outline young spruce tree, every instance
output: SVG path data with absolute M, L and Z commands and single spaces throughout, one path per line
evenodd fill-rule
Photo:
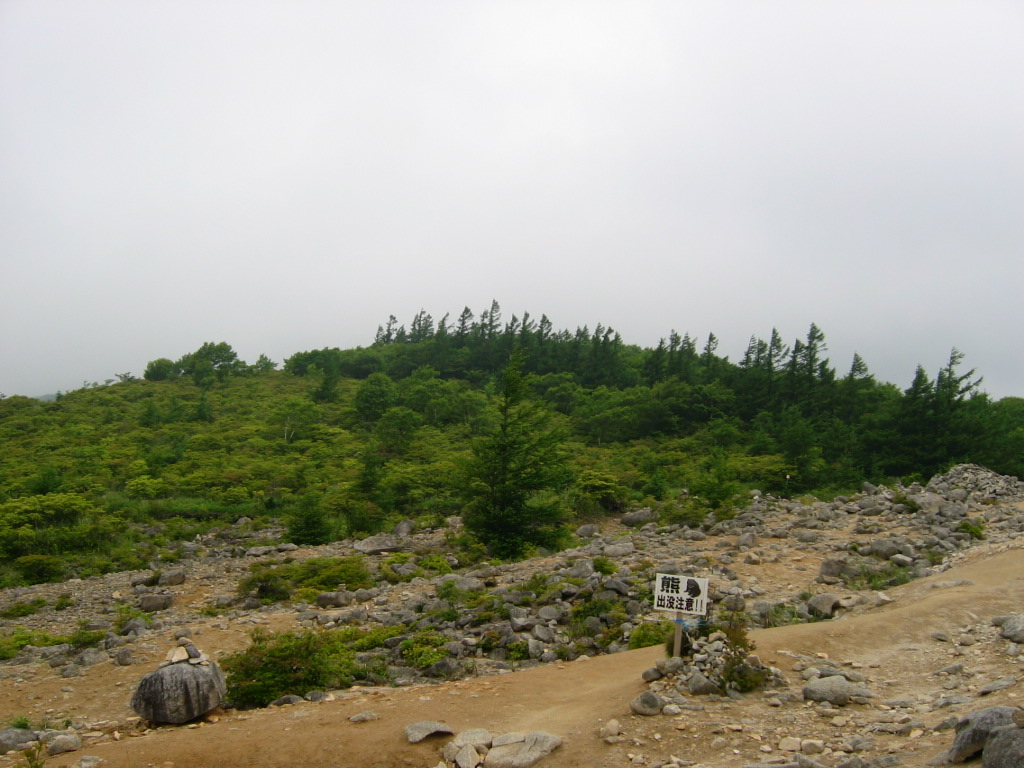
M 528 399 L 528 385 L 522 372 L 523 354 L 516 349 L 501 377 L 496 427 L 475 442 L 466 469 L 463 496 L 465 507 L 464 521 L 467 529 L 495 554 L 504 558 L 522 557 L 531 546 L 556 546 L 564 536 L 565 513 L 558 494 L 570 481 L 570 471 L 561 436 L 551 423 L 551 415 L 537 403 Z

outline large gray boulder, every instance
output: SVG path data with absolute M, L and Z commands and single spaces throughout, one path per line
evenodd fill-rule
M 633 713 L 643 716 L 651 716 L 660 715 L 664 707 L 667 702 L 651 690 L 646 690 L 633 699 L 630 703 L 630 708 Z
M 403 544 L 398 536 L 392 534 L 380 533 L 354 543 L 353 547 L 360 553 L 369 555 L 387 552 L 399 551 L 403 548 Z
M 826 701 L 836 706 L 845 706 L 853 700 L 871 698 L 875 695 L 868 689 L 862 686 L 851 682 L 841 675 L 831 675 L 809 681 L 803 690 L 803 696 L 805 700 L 822 702 Z
M 206 664 L 171 664 L 149 673 L 141 679 L 129 705 L 139 716 L 156 723 L 182 724 L 196 718 L 218 707 L 226 691 L 224 676 L 217 664 L 212 661 Z
M 810 598 L 807 602 L 806 606 L 809 613 L 813 616 L 824 619 L 831 618 L 841 602 L 838 595 L 831 593 L 819 593 Z
M 994 706 L 968 714 L 955 725 L 956 733 L 954 742 L 947 756 L 948 763 L 962 763 L 981 753 L 992 731 L 1002 726 L 1013 725 L 1014 707 L 1002 706 Z
M 78 750 L 82 747 L 82 738 L 75 733 L 70 731 L 50 731 L 43 734 L 42 740 L 46 747 L 48 755 L 52 756 Z
M 659 513 L 648 506 L 643 508 L 631 511 L 622 516 L 621 521 L 622 524 L 630 527 L 639 527 L 649 522 L 656 522 L 659 518 Z
M 37 735 L 33 730 L 9 727 L 9 728 L 0 729 L 0 755 L 4 754 L 9 751 L 23 749 L 27 745 L 37 740 Z
M 168 609 L 173 603 L 173 594 L 145 594 L 140 596 L 138 603 L 139 609 L 146 612 L 153 612 Z
M 1001 636 L 1015 643 L 1024 643 L 1024 615 L 1016 615 L 1008 617 L 1004 620 L 1000 628 L 1000 632 Z
M 985 744 L 982 757 L 983 761 L 983 768 L 1020 768 L 1024 763 L 1024 729 L 1007 727 L 999 728 L 992 732 Z

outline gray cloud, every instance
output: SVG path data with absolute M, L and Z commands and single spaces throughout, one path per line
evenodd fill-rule
M 701 338 L 714 331 L 735 360 L 752 334 L 797 338 L 815 321 L 826 333 L 833 363 L 843 371 L 858 350 L 878 377 L 906 387 L 917 363 L 934 373 L 956 345 L 995 396 L 1023 394 L 1024 367 L 1012 336 L 1023 315 L 1017 293 L 1024 277 L 1024 95 L 1016 82 L 1024 64 L 1019 38 L 1024 12 L 1013 3 L 465 3 L 100 2 L 7 2 L 0 18 L 0 393 L 39 394 L 142 370 L 150 358 L 179 356 L 208 340 L 229 341 L 246 360 L 265 353 L 277 360 L 310 347 L 364 345 L 391 312 L 405 322 L 422 307 L 437 317 L 499 300 L 507 313 L 547 313 L 557 326 L 611 324 L 631 343 L 654 345 L 673 328 Z

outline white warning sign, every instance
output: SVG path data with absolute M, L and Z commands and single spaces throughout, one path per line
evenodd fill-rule
M 656 573 L 654 596 L 654 609 L 672 611 L 694 615 L 706 615 L 708 606 L 709 584 L 708 579 L 692 577 L 683 575 Z

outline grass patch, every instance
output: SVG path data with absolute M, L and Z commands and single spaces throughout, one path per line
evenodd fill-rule
M 845 579 L 847 586 L 852 589 L 881 591 L 910 582 L 914 577 L 909 569 L 892 563 L 887 563 L 881 567 L 871 568 L 862 566 L 858 575 L 854 577 Z
M 12 631 L 0 634 L 0 660 L 7 660 L 17 657 L 24 647 L 30 645 L 38 647 L 56 645 L 66 641 L 65 638 L 52 636 L 44 632 L 31 631 L 21 627 L 17 627 Z

